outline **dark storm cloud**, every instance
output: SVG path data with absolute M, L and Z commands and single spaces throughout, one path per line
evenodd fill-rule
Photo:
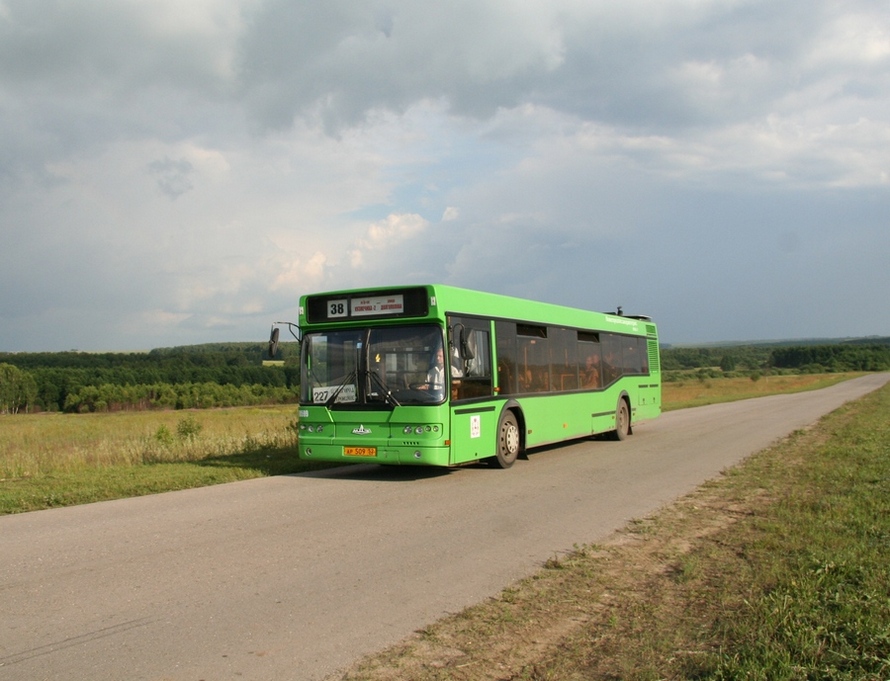
M 658 316 L 672 340 L 888 333 L 887 268 L 890 198 L 890 17 L 874 2 L 730 0 L 533 1 L 469 0 L 420 4 L 406 0 L 335 0 L 318 4 L 273 0 L 158 0 L 149 4 L 111 0 L 0 0 L 0 291 L 0 350 L 43 347 L 127 348 L 256 337 L 272 317 L 292 312 L 298 293 L 321 288 L 434 280 L 597 308 L 622 305 Z

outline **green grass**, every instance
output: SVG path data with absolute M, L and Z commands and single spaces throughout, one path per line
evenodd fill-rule
M 717 618 L 714 631 L 721 641 L 721 650 L 710 658 L 714 679 L 890 679 L 890 460 L 890 389 L 885 389 L 842 411 L 826 422 L 828 440 L 800 453 L 803 458 L 782 467 L 772 493 L 781 495 L 762 517 L 740 529 L 731 540 L 744 555 L 744 568 L 751 578 L 745 586 L 750 596 L 740 602 L 737 616 Z M 761 459 L 761 480 L 776 472 L 775 466 L 767 471 Z
M 268 447 L 260 445 L 253 449 L 234 454 L 211 456 L 199 460 L 164 463 L 148 463 L 138 466 L 123 464 L 49 473 L 40 476 L 0 481 L 0 514 L 12 513 L 94 502 L 218 484 L 265 476 L 289 474 L 309 469 L 314 465 L 297 460 L 295 447 Z
M 176 490 L 265 476 L 293 473 L 319 466 L 297 460 L 294 406 L 269 408 L 253 407 L 214 410 L 139 412 L 108 414 L 50 414 L 3 416 L 0 425 L 0 514 L 12 513 Z

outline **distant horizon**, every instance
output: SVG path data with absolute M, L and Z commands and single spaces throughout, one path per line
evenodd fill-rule
M 840 343 L 854 341 L 864 341 L 871 340 L 890 341 L 890 336 L 877 335 L 861 336 L 823 337 L 766 339 L 737 341 L 729 340 L 694 343 L 664 343 L 659 338 L 661 346 L 678 347 L 718 347 L 734 345 L 765 345 L 795 343 Z
M 838 344 L 854 341 L 890 341 L 890 336 L 878 335 L 866 336 L 819 337 L 803 338 L 788 338 L 749 340 L 731 340 L 696 342 L 668 342 L 659 336 L 659 345 L 663 348 L 698 348 L 792 344 L 796 343 L 807 344 Z M 176 345 L 161 345 L 149 348 L 122 350 L 85 350 L 76 348 L 57 350 L 28 350 L 20 351 L 0 350 L 0 355 L 33 354 L 58 354 L 71 353 L 94 354 L 144 354 L 160 350 L 231 344 L 236 345 L 267 345 L 268 339 L 240 341 L 213 341 Z M 280 345 L 297 344 L 296 340 L 281 337 Z

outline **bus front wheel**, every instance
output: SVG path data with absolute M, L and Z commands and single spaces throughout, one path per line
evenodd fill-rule
M 519 428 L 514 414 L 510 411 L 506 411 L 501 417 L 498 425 L 497 444 L 496 456 L 493 461 L 498 467 L 506 469 L 512 466 L 515 462 L 520 451 L 521 444 Z
M 616 440 L 625 440 L 631 434 L 630 419 L 630 414 L 627 401 L 622 398 L 619 402 L 616 412 L 615 420 L 616 428 L 614 435 Z

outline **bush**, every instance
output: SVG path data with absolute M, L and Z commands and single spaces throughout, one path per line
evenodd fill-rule
M 154 438 L 160 444 L 165 447 L 170 447 L 173 443 L 173 436 L 167 425 L 161 424 L 155 433 Z
M 190 415 L 180 420 L 177 425 L 177 434 L 180 440 L 195 440 L 201 431 L 203 426 L 198 422 L 194 415 Z

